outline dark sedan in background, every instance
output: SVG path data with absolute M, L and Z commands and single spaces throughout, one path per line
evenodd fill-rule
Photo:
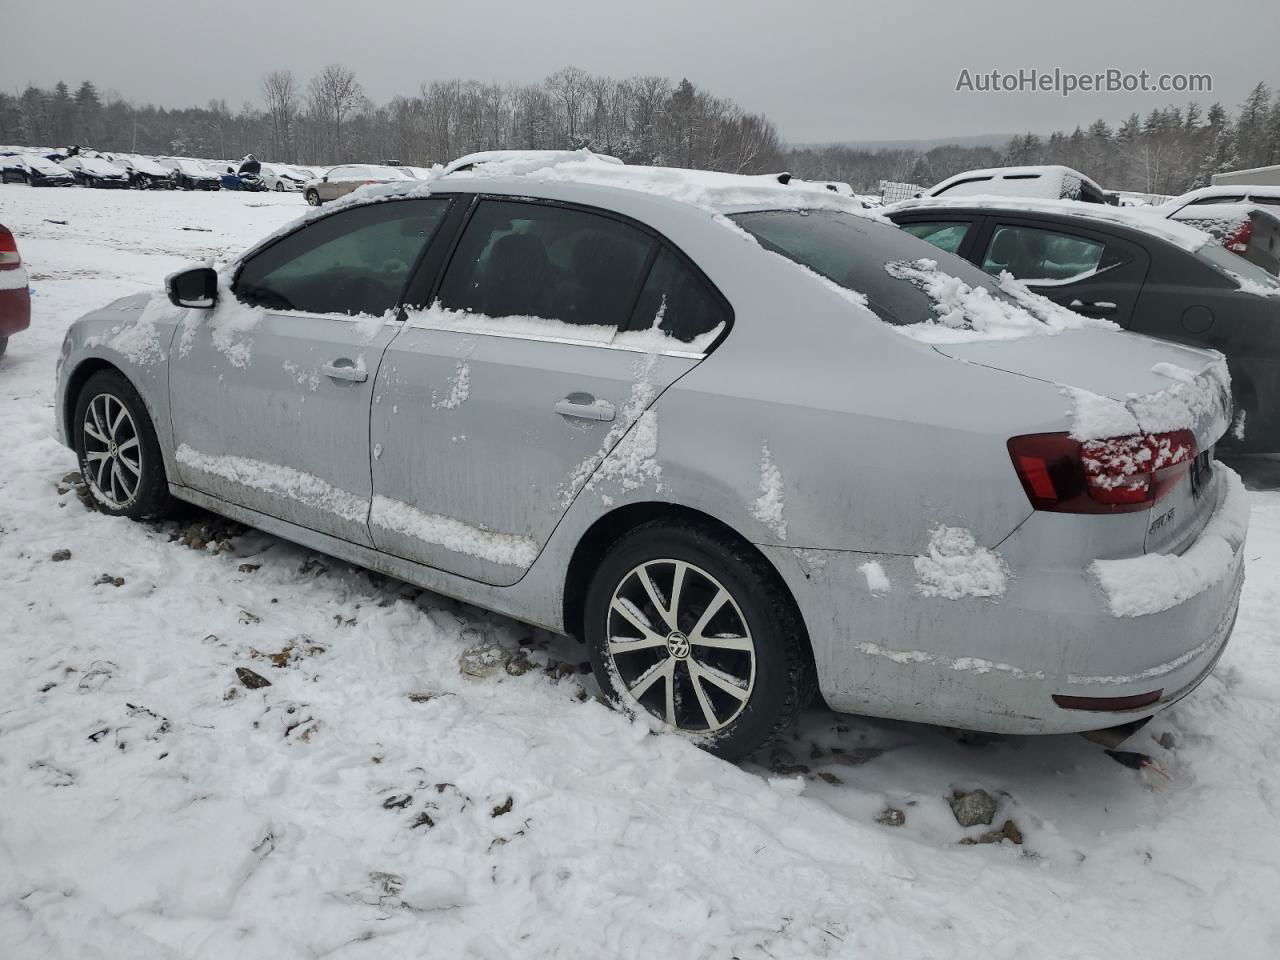
M 908 201 L 884 212 L 901 228 L 996 275 L 1006 271 L 1033 291 L 1081 314 L 1109 319 L 1130 331 L 1221 351 L 1229 361 L 1236 412 L 1235 429 L 1224 442 L 1239 452 L 1280 452 L 1280 280 L 1203 233 L 1148 212 L 1119 210 L 1064 201 L 1029 201 L 991 197 L 964 201 Z

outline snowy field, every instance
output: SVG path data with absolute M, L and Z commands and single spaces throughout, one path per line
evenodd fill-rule
M 300 196 L 42 190 L 0 186 L 0 220 L 14 231 L 32 274 L 33 329 L 13 338 L 0 370 L 0 958 L 85 960 L 363 958 L 994 958 L 1193 957 L 1276 958 L 1280 946 L 1280 462 L 1241 464 L 1254 494 L 1247 581 L 1235 636 L 1217 670 L 1198 691 L 1139 732 L 1125 748 L 1149 753 L 1169 778 L 1124 768 L 1081 737 L 993 738 L 813 711 L 792 735 L 743 766 L 727 765 L 597 704 L 575 645 L 194 512 L 154 528 L 87 511 L 70 479 L 76 460 L 53 437 L 54 362 L 66 326 L 84 311 L 154 285 L 185 261 L 230 253 L 305 211 Z M 960 828 L 946 799 L 954 790 L 980 787 L 999 802 L 992 827 Z M 508 668 L 460 670 L 461 654 L 491 640 L 515 656 Z M 1022 842 L 961 844 L 1012 821 Z M 248 690 L 236 669 L 249 668 L 271 685 Z

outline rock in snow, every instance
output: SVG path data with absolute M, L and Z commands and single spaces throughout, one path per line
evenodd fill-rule
M 969 827 L 981 824 L 991 824 L 997 805 L 995 800 L 984 790 L 979 789 L 971 791 L 955 791 L 949 800 L 952 811 L 958 824 L 963 827 Z

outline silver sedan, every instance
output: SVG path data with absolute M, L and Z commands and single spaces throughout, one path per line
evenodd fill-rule
M 219 271 L 200 267 L 169 277 L 166 293 L 128 297 L 80 319 L 70 329 L 59 366 L 58 423 L 103 511 L 133 518 L 158 517 L 180 499 L 401 579 L 583 640 L 601 688 L 617 704 L 727 757 L 740 757 L 780 731 L 817 693 L 838 710 L 991 731 L 1045 734 L 1113 727 L 1148 717 L 1190 692 L 1213 668 L 1235 621 L 1248 509 L 1238 478 L 1212 458 L 1231 415 L 1221 355 L 1133 336 L 1067 312 L 904 233 L 844 197 L 774 178 L 747 178 L 606 164 L 572 156 L 539 163 L 526 157 L 416 183 L 367 188 L 270 237 Z

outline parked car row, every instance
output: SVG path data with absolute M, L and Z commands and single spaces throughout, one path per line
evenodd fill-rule
M 211 161 L 181 157 L 148 157 L 132 154 L 83 151 L 69 156 L 54 152 L 28 152 L 0 154 L 0 183 L 26 183 L 32 186 L 67 186 L 78 185 L 101 188 L 212 190 L 219 189 L 285 192 L 301 192 L 307 182 L 324 174 L 321 170 L 290 165 L 261 163 L 251 155 L 238 162 Z
M 276 232 L 219 272 L 203 266 L 170 276 L 164 298 L 143 293 L 92 312 L 70 326 L 58 368 L 56 420 L 103 512 L 140 519 L 163 515 L 176 497 L 393 576 L 584 640 L 599 687 L 614 702 L 727 757 L 741 757 L 777 733 L 818 693 L 836 710 L 998 732 L 1070 732 L 1137 724 L 1191 692 L 1210 673 L 1234 628 L 1249 507 L 1239 479 L 1214 459 L 1233 417 L 1222 356 L 1190 346 L 1198 327 L 1237 338 L 1248 322 L 1274 329 L 1280 304 L 1260 272 L 1185 224 L 1142 230 L 1118 215 L 1087 217 L 1065 201 L 960 200 L 875 213 L 824 184 L 611 164 L 583 154 L 513 162 L 492 156 L 436 171 L 428 193 L 408 178 Z M 315 203 L 388 175 L 366 166 L 317 177 Z M 1179 341 L 1131 335 L 1105 317 Z M 1004 275 L 1018 273 L 1052 300 Z

